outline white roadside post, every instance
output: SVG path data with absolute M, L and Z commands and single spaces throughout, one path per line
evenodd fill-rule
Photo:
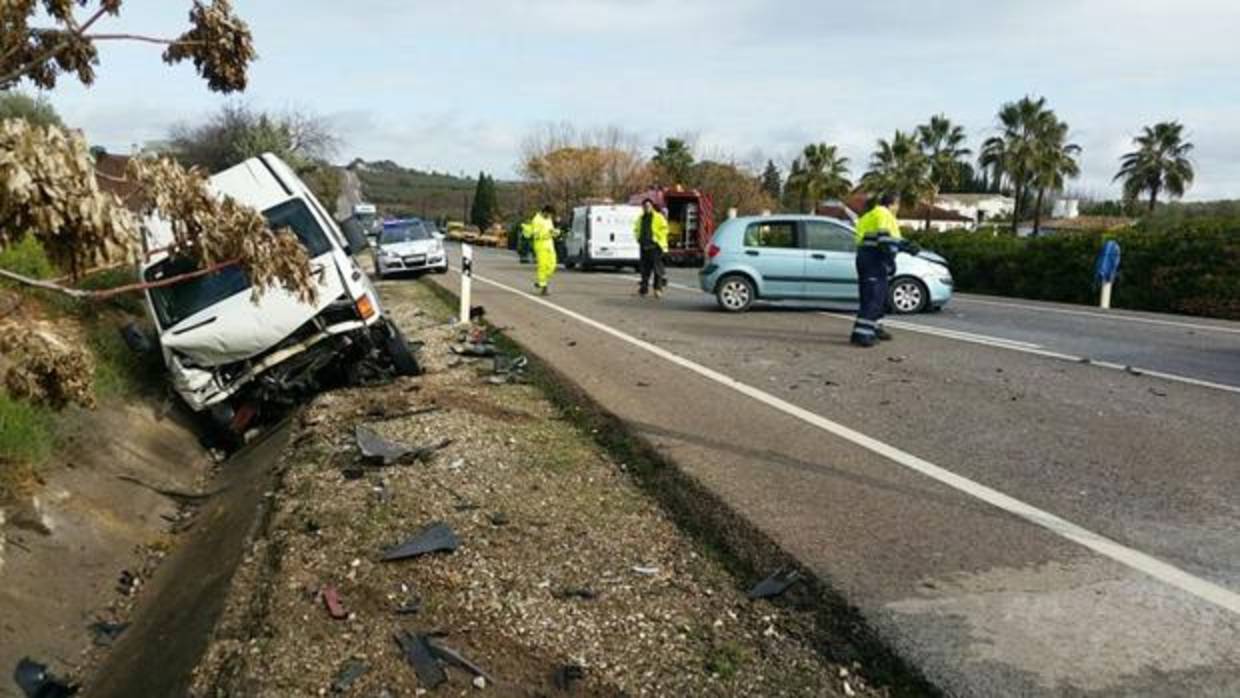
M 1113 281 L 1104 281 L 1101 286 L 1100 308 L 1105 309 L 1110 309 L 1111 305 L 1111 301 Z
M 472 268 L 473 261 L 472 246 L 468 244 L 462 244 L 460 295 L 460 323 L 465 324 L 470 322 Z

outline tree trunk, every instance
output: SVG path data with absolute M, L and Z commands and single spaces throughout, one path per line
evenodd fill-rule
M 1155 209 L 1158 195 L 1159 193 L 1159 187 L 1153 186 L 1151 189 L 1151 193 L 1149 205 L 1149 212 L 1153 213 Z
M 1025 192 L 1023 178 L 1016 182 L 1015 191 L 1015 199 L 1011 229 L 1013 234 L 1018 234 L 1018 228 L 1023 206 L 1023 199 Z
M 1036 238 L 1040 231 L 1040 227 L 1045 188 L 1041 186 L 1038 190 L 1037 201 L 1034 214 L 1034 221 L 1033 234 Z

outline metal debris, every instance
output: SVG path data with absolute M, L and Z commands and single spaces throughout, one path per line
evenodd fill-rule
M 433 654 L 425 636 L 412 634 L 406 631 L 393 636 L 401 649 L 407 663 L 414 668 L 419 683 L 423 688 L 434 689 L 447 681 L 447 676 Z
M 757 584 L 748 592 L 748 598 L 752 600 L 777 596 L 783 593 L 802 577 L 800 572 L 790 568 L 782 568 Z
M 482 342 L 478 343 L 466 343 L 453 345 L 451 349 L 453 353 L 460 356 L 480 358 L 488 358 L 496 355 L 497 349 L 495 345 L 489 342 Z
M 459 546 L 459 542 L 453 530 L 446 523 L 438 522 L 429 526 L 403 543 L 384 552 L 381 558 L 382 562 L 400 560 L 440 551 L 455 551 Z
M 355 441 L 364 461 L 387 466 L 402 462 L 425 461 L 436 452 L 453 444 L 449 438 L 429 446 L 411 447 L 391 441 L 379 435 L 367 426 L 358 424 L 355 428 Z

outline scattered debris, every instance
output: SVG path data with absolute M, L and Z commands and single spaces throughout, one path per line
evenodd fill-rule
M 66 683 L 48 672 L 47 666 L 34 661 L 29 658 L 23 658 L 17 665 L 13 676 L 15 681 L 28 698 L 63 698 L 74 695 L 79 691 L 79 686 Z
M 842 684 L 843 691 L 845 696 L 851 698 L 857 695 L 855 691 L 846 679 Z
M 598 598 L 598 594 L 593 589 L 585 588 L 567 588 L 552 593 L 553 597 L 562 600 L 576 599 L 587 600 L 594 600 Z
M 466 658 L 459 652 L 445 645 L 439 644 L 430 638 L 426 638 L 426 643 L 433 655 L 441 661 L 451 664 L 472 674 L 477 677 L 493 682 L 490 676 L 477 665 Z
M 782 568 L 754 586 L 748 593 L 748 598 L 752 600 L 774 597 L 782 594 L 802 577 L 800 572 L 790 568 Z
M 354 682 L 369 671 L 369 666 L 364 663 L 355 657 L 346 661 L 337 674 L 331 686 L 332 693 L 342 693 L 346 692 L 350 689 Z
M 348 618 L 348 614 L 341 603 L 337 589 L 332 586 L 326 586 L 321 589 L 320 595 L 327 610 L 330 617 L 336 620 L 343 620 Z
M 421 601 L 415 598 L 411 598 L 396 608 L 394 612 L 397 615 L 413 615 L 417 614 L 421 607 Z
M 441 551 L 455 551 L 459 546 L 459 542 L 453 530 L 446 523 L 438 522 L 429 526 L 400 545 L 389 549 L 382 554 L 381 561 L 395 561 Z
M 459 356 L 481 358 L 488 358 L 496 355 L 497 349 L 494 344 L 487 342 L 476 343 L 458 344 L 452 346 L 451 351 Z
M 104 647 L 111 646 L 130 625 L 128 622 L 121 623 L 117 623 L 105 621 L 97 621 L 87 627 L 94 635 L 93 643 L 97 646 Z
M 488 517 L 488 519 L 493 526 L 500 527 L 504 526 L 510 523 L 510 519 L 508 515 L 503 512 L 493 512 Z
M 569 664 L 558 667 L 553 676 L 553 682 L 557 689 L 566 692 L 572 691 L 576 682 L 583 681 L 585 677 L 585 671 L 582 666 L 574 664 Z
M 469 319 L 472 321 L 477 321 L 483 319 L 486 314 L 485 306 L 472 306 L 469 311 Z
M 388 466 L 401 462 L 425 461 L 436 452 L 450 446 L 453 441 L 446 439 L 434 445 L 419 447 L 411 447 L 391 441 L 380 436 L 371 429 L 360 424 L 355 427 L 355 440 L 362 457 L 366 461 Z
M 1131 375 L 1136 376 L 1143 376 L 1144 372 L 1137 369 L 1130 365 L 1124 367 L 1125 372 Z
M 650 387 L 650 383 L 643 381 L 638 381 L 636 384 L 637 387 L 644 388 Z
M 473 686 L 478 689 L 481 690 L 485 689 L 487 685 L 487 682 L 485 678 L 481 676 L 476 676 L 473 680 Z
M 660 570 L 657 566 L 633 566 L 632 571 L 638 574 L 646 576 L 653 576 L 658 574 Z
M 425 636 L 412 634 L 406 631 L 395 635 L 395 639 L 401 649 L 406 661 L 415 671 L 420 685 L 425 688 L 430 689 L 436 688 L 447 681 L 447 676 L 432 652 Z
M 1167 397 L 1168 393 L 1164 391 L 1154 387 L 1150 387 L 1148 390 L 1150 394 L 1159 397 Z
M 886 361 L 893 363 L 901 363 L 905 360 L 905 356 L 889 356 Z
M 1092 360 L 1088 357 L 1082 357 L 1077 360 L 1078 363 L 1083 364 L 1091 364 Z

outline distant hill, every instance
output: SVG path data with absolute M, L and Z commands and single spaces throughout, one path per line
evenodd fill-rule
M 377 204 L 382 215 L 399 217 L 412 216 L 435 219 L 466 220 L 477 182 L 476 178 L 463 178 L 446 173 L 430 172 L 403 167 L 389 160 L 370 162 L 358 159 L 349 164 L 348 168 L 356 173 L 361 183 L 363 196 L 367 202 Z M 524 204 L 520 183 L 499 181 L 497 185 L 497 193 L 504 222 L 510 222 L 520 215 Z

